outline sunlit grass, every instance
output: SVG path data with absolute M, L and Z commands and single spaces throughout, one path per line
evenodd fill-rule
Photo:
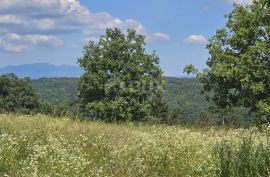
M 180 127 L 171 127 L 163 125 L 155 126 L 145 125 L 137 126 L 130 124 L 107 124 L 99 122 L 76 121 L 69 119 L 58 119 L 47 117 L 42 115 L 31 116 L 0 115 L 0 176 L 87 176 L 131 176 L 225 176 L 230 173 L 233 176 L 240 176 L 239 169 L 247 170 L 245 174 L 249 173 L 249 169 L 258 176 L 268 175 L 267 171 L 269 163 L 270 153 L 267 141 L 267 129 L 260 131 L 254 128 L 248 130 L 238 129 L 232 129 L 228 130 L 215 128 L 199 129 Z M 261 159 L 258 163 L 255 161 L 257 157 Z M 251 141 L 246 141 L 249 136 Z M 239 157 L 247 157 L 250 161 L 244 158 Z M 257 167 L 250 167 L 252 165 Z M 261 166 L 266 168 L 259 168 Z

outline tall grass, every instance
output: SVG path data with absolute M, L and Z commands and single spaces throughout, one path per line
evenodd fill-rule
M 106 124 L 99 122 L 88 122 L 76 121 L 68 119 L 56 119 L 40 115 L 38 116 L 26 116 L 0 115 L 0 176 L 112 176 L 123 177 L 128 176 L 132 177 L 143 176 L 196 176 L 268 176 L 270 148 L 267 142 L 267 131 L 261 132 L 256 129 L 245 130 L 241 129 L 234 130 L 234 129 L 229 130 L 213 128 L 203 129 L 196 129 L 180 127 L 158 126 L 123 124 Z
M 268 142 L 261 142 L 258 144 L 255 143 L 251 136 L 245 137 L 239 142 L 238 147 L 235 146 L 225 141 L 220 143 L 216 146 L 216 151 L 218 159 L 217 164 L 217 176 L 226 177 L 230 176 L 235 177 L 254 177 L 256 176 L 261 177 L 261 176 L 265 177 L 270 176 L 270 147 Z

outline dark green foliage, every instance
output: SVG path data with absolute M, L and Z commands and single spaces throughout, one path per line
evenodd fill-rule
M 77 89 L 78 81 L 80 81 L 76 78 L 40 78 L 42 79 L 33 80 L 32 79 L 30 83 L 33 88 L 37 91 L 41 98 L 46 100 L 53 104 L 67 103 L 70 102 L 75 101 L 77 98 L 76 93 L 77 95 Z
M 154 121 L 162 122 L 167 119 L 169 113 L 169 109 L 167 104 L 164 98 L 163 99 L 163 94 L 161 95 L 156 95 L 156 97 L 154 97 L 151 103 L 151 108 L 152 106 L 151 112 L 153 113 L 150 113 L 154 116 L 155 120 Z
M 30 79 L 29 78 L 19 79 L 16 75 L 12 74 L 6 74 L 8 75 L 4 75 L 0 76 L 0 106 L 1 112 L 17 112 L 28 113 L 37 112 L 39 108 L 40 104 L 39 103 L 39 98 L 29 83 Z
M 54 79 L 56 78 L 48 79 L 41 79 L 32 81 L 28 78 L 20 79 L 14 74 L 9 74 L 7 75 L 2 75 L 0 78 L 0 104 L 1 112 L 17 113 L 30 114 L 34 114 L 39 113 L 49 115 L 56 117 L 62 117 L 67 116 L 76 118 L 81 116 L 79 106 L 76 102 L 62 103 L 58 105 L 55 105 L 44 99 L 40 99 L 40 98 L 33 88 L 31 87 L 30 82 L 36 86 L 40 91 L 41 95 L 46 94 L 48 90 L 53 90 L 57 93 L 49 92 L 46 98 L 54 100 L 53 96 L 59 92 L 58 98 L 61 100 L 65 100 L 69 95 L 76 98 L 75 92 L 76 94 L 76 88 L 73 93 L 69 91 L 68 87 L 74 83 L 77 83 L 78 79 L 66 78 Z M 67 90 L 67 92 L 63 92 L 63 90 Z M 72 98 L 69 99 L 72 100 Z
M 46 115 L 51 115 L 53 113 L 54 109 L 54 105 L 49 102 L 45 100 L 40 100 L 40 107 L 39 112 Z
M 197 68 L 196 69 L 194 65 L 190 64 L 184 67 L 186 68 L 183 69 L 183 73 L 185 73 L 189 75 L 192 74 L 197 74 L 198 73 L 198 69 Z
M 69 103 L 64 103 L 56 105 L 53 106 L 53 109 L 51 113 L 49 114 L 52 115 L 54 117 L 68 117 L 77 118 L 75 119 L 79 118 L 83 118 L 82 109 L 81 111 L 80 104 L 76 102 L 71 102 Z
M 212 125 L 217 125 L 217 119 L 213 117 L 215 116 L 208 111 L 206 109 L 205 111 L 201 111 L 197 112 L 192 121 L 192 123 L 200 127 L 204 127 Z
M 204 96 L 200 94 L 201 90 L 202 90 L 203 86 L 197 79 L 189 78 L 182 78 L 164 77 L 167 83 L 164 92 L 164 97 L 165 101 L 168 105 L 169 109 L 180 108 L 190 116 L 196 115 L 196 113 L 202 110 L 206 110 L 210 104 L 206 100 Z M 31 80 L 30 83 L 32 86 L 41 97 L 43 99 L 49 102 L 54 104 L 65 103 L 76 101 L 76 95 L 77 85 L 80 79 L 76 78 L 41 78 L 43 79 Z M 164 106 L 163 104 L 159 106 Z
M 191 123 L 191 119 L 187 116 L 183 110 L 179 108 L 171 110 L 167 117 L 167 118 L 164 122 L 170 125 L 186 125 Z
M 154 116 L 153 112 L 156 105 L 155 101 L 158 101 L 161 105 L 162 96 L 163 82 L 162 71 L 159 66 L 159 58 L 155 53 L 147 54 L 144 48 L 145 42 L 145 37 L 141 35 L 137 34 L 135 30 L 128 30 L 126 35 L 118 29 L 107 29 L 105 35 L 101 37 L 98 43 L 91 41 L 84 48 L 83 57 L 78 59 L 78 63 L 85 72 L 81 77 L 78 89 L 78 95 L 84 109 L 87 113 L 87 116 L 92 119 L 99 118 L 109 121 L 144 121 L 149 120 Z
M 203 72 L 198 74 L 198 76 L 204 85 L 204 90 L 212 93 L 211 98 L 215 105 L 222 109 L 230 109 L 233 107 L 245 107 L 256 114 L 256 121 L 258 125 L 261 125 L 270 122 L 270 79 L 269 81 L 270 69 L 269 59 L 270 53 L 270 7 L 267 5 L 266 0 L 254 0 L 252 5 L 248 6 L 244 6 L 236 5 L 233 11 L 227 15 L 227 22 L 224 28 L 217 30 L 216 34 L 210 40 L 207 46 L 210 56 L 207 62 L 207 67 Z M 188 73 L 192 73 L 194 69 L 193 65 L 188 65 L 185 70 Z
M 199 82 L 199 80 L 192 78 L 180 78 L 166 77 L 167 83 L 166 87 L 165 88 L 165 98 L 168 105 L 171 110 L 178 108 L 180 108 L 190 116 L 194 116 L 198 112 L 202 111 L 207 110 L 210 105 L 205 98 L 205 96 L 201 94 L 201 90 L 203 89 L 203 85 Z
M 77 102 L 63 103 L 56 105 L 50 103 L 44 100 L 40 100 L 40 104 L 39 113 L 52 116 L 53 117 L 68 117 L 76 119 L 83 119 L 84 117 L 84 115 L 82 113 L 82 111 L 79 104 Z
M 171 124 L 176 123 L 190 123 L 201 126 L 214 125 L 222 125 L 222 118 L 226 119 L 225 120 L 225 125 L 242 125 L 247 124 L 251 121 L 245 109 L 234 109 L 227 111 L 228 114 L 223 117 L 218 113 L 214 114 L 213 111 L 208 111 L 208 109 L 211 104 L 207 102 L 204 95 L 202 95 L 200 90 L 202 90 L 203 86 L 197 79 L 191 78 L 182 78 L 164 77 L 167 83 L 164 91 L 165 95 L 164 100 L 159 97 L 156 97 L 157 101 L 154 102 L 153 109 L 153 114 L 160 119 L 153 121 Z M 31 81 L 32 85 L 34 82 L 34 87 L 39 95 L 45 96 L 41 98 L 46 100 L 50 103 L 53 103 L 55 93 L 57 93 L 57 97 L 61 100 L 61 104 L 65 103 L 67 108 L 70 101 L 71 103 L 76 101 L 76 94 L 77 84 L 79 80 L 78 78 L 45 78 Z M 53 111 L 50 112 L 51 116 L 63 114 L 60 112 L 56 113 L 58 109 L 57 108 L 55 112 L 53 106 L 47 104 L 47 108 Z M 175 118 L 177 112 L 179 112 L 178 118 Z M 54 92 L 47 92 L 47 90 L 54 90 Z M 73 116 L 77 117 L 77 113 Z M 184 121 L 183 120 L 183 115 L 185 116 Z M 179 117 L 182 117 L 180 122 Z M 66 90 L 63 92 L 62 90 Z
M 248 120 L 244 120 L 244 115 L 247 110 L 242 108 L 243 109 L 239 108 L 233 107 L 235 108 L 226 109 L 214 108 L 216 109 L 212 110 L 211 111 L 215 117 L 215 124 L 218 125 L 228 125 L 238 127 L 241 125 L 243 125 L 246 123 L 248 123 Z

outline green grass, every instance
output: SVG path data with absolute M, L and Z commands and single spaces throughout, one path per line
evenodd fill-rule
M 260 131 L 254 128 L 248 130 L 238 129 L 229 129 L 229 130 L 213 128 L 203 129 L 195 129 L 193 128 L 146 125 L 137 126 L 130 124 L 107 124 L 99 122 L 86 122 L 76 121 L 69 119 L 56 119 L 40 115 L 36 116 L 0 115 L 0 176 L 75 176 L 109 176 L 124 177 L 128 176 L 132 177 L 139 176 L 211 176 L 269 176 L 268 170 L 270 166 L 270 148 L 268 144 L 268 127 Z

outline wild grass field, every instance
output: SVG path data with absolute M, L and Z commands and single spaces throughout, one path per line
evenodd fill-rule
M 0 176 L 115 176 L 119 177 L 131 176 L 217 176 L 268 176 L 270 164 L 270 147 L 268 143 L 268 138 L 269 128 L 266 127 L 261 130 L 253 128 L 247 130 L 241 129 L 220 129 L 215 128 L 199 129 L 180 127 L 157 125 L 107 124 L 100 122 L 85 122 L 62 118 L 63 119 L 52 118 L 41 115 L 33 116 L 7 115 L 3 114 L 0 117 Z

